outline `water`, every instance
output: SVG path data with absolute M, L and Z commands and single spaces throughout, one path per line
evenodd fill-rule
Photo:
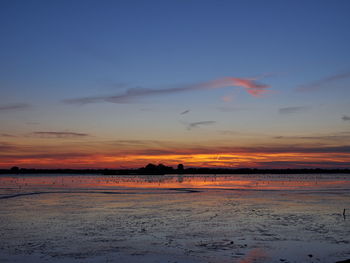
M 308 174 L 304 175 L 262 175 L 146 176 L 48 175 L 10 176 L 0 176 L 0 262 L 205 262 L 333 262 L 350 258 L 350 175 L 323 174 L 319 175 Z M 349 219 L 343 215 L 343 208 L 348 209 Z
M 279 191 L 292 190 L 313 190 L 317 191 L 340 190 L 350 191 L 350 175 L 344 174 L 312 174 L 288 175 L 265 174 L 261 175 L 167 175 L 163 176 L 156 175 L 134 176 L 136 175 L 114 176 L 90 175 L 35 175 L 13 176 L 0 176 L 0 194 L 5 195 L 7 190 L 17 193 L 30 190 L 55 191 L 62 189 L 67 190 L 101 190 L 106 189 L 111 190 L 160 189 L 208 189 L 255 190 L 275 190 Z

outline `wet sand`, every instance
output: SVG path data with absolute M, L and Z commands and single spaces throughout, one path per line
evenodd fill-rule
M 133 176 L 0 176 L 0 262 L 242 262 L 334 262 L 350 258 L 350 175 L 292 175 L 174 176 L 137 177 Z M 348 209 L 349 218 L 343 216 L 343 208 Z

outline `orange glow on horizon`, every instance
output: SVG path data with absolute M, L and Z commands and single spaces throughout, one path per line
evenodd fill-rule
M 137 168 L 145 166 L 148 163 L 162 163 L 166 165 L 176 167 L 177 164 L 182 163 L 187 167 L 215 167 L 238 168 L 246 167 L 255 168 L 263 167 L 280 168 L 296 168 L 304 166 L 315 167 L 335 167 L 327 164 L 333 163 L 347 167 L 350 162 L 350 153 L 267 153 L 259 152 L 253 153 L 249 153 L 197 154 L 174 154 L 152 155 L 143 154 L 139 155 L 135 154 L 131 154 L 122 156 L 111 155 L 93 154 L 80 157 L 69 157 L 65 158 L 61 156 L 55 158 L 55 156 L 37 158 L 19 157 L 5 158 L 0 162 L 0 167 L 4 168 L 8 168 L 14 165 L 29 168 Z

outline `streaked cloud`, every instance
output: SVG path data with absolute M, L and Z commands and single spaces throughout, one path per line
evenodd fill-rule
M 339 133 L 323 134 L 319 134 L 304 136 L 284 136 L 286 135 L 280 136 L 275 136 L 272 138 L 279 140 L 298 140 L 317 141 L 337 141 L 341 142 L 350 140 L 350 132 L 337 132 Z
M 235 112 L 243 110 L 248 110 L 248 108 L 237 107 L 231 106 L 219 106 L 221 107 L 217 107 L 216 109 L 222 112 Z
M 22 110 L 27 109 L 31 106 L 29 104 L 23 103 L 15 103 L 17 104 L 12 104 L 0 105 L 0 111 L 7 111 Z
M 347 168 L 348 170 L 349 166 L 348 163 L 339 161 L 305 161 L 299 160 L 297 161 L 270 161 L 256 162 L 256 165 L 261 168 L 273 168 L 277 169 L 281 168 L 283 169 L 287 168 L 292 167 L 296 169 L 311 168 L 323 168 L 334 169 Z
M 292 114 L 301 112 L 305 111 L 309 109 L 309 107 L 305 106 L 295 106 L 293 107 L 287 107 L 281 108 L 277 111 L 281 114 Z
M 62 153 L 28 153 L 17 155 L 19 154 L 1 154 L 0 156 L 3 158 L 17 158 L 19 157 L 25 159 L 42 159 L 61 160 L 65 160 L 75 158 L 81 158 L 94 156 L 92 154 L 84 153 L 65 152 L 61 152 Z
M 86 133 L 68 132 L 49 131 L 36 131 L 30 134 L 33 136 L 34 136 L 42 138 L 77 138 L 86 137 L 90 136 L 90 135 Z
M 320 144 L 308 145 L 285 144 L 278 146 L 273 144 L 254 147 L 245 147 L 227 144 L 227 141 L 198 142 L 194 143 L 182 143 L 171 141 L 130 140 L 102 141 L 67 142 L 63 143 L 53 140 L 52 143 L 38 147 L 32 144 L 0 143 L 0 167 L 9 167 L 16 165 L 23 167 L 59 167 L 76 168 L 117 167 L 122 165 L 130 167 L 140 167 L 150 162 L 162 162 L 168 165 L 175 165 L 180 162 L 188 166 L 253 167 L 296 167 L 308 163 L 315 166 L 324 167 L 328 166 L 349 167 L 350 163 L 350 145 L 338 146 L 317 146 Z
M 249 94 L 259 97 L 260 96 L 267 93 L 269 90 L 270 86 L 256 82 L 256 80 L 254 79 L 250 79 L 236 78 L 231 77 L 223 79 L 224 81 L 231 82 L 231 85 L 229 86 L 239 86 L 244 87 Z
M 139 110 L 143 112 L 157 112 L 157 110 L 153 108 L 140 108 Z
M 30 122 L 26 122 L 27 125 L 39 125 L 40 123 L 39 122 L 31 121 Z
M 16 135 L 5 133 L 1 133 L 0 136 L 3 137 L 13 138 L 18 137 Z
M 2 152 L 3 153 L 4 153 L 13 151 L 17 149 L 17 147 L 15 145 L 7 143 L 8 142 L 0 142 L 0 156 Z
M 221 154 L 238 154 L 249 153 L 269 154 L 292 153 L 339 153 L 350 154 L 350 145 L 332 146 L 316 146 L 319 144 L 309 145 L 305 145 L 285 144 L 277 146 L 273 144 L 264 146 L 247 146 L 225 145 L 224 142 L 212 142 L 180 143 L 172 141 L 129 140 L 119 140 L 117 141 L 101 141 L 78 143 L 58 144 L 50 144 L 39 148 L 34 145 L 0 142 L 0 156 L 9 152 L 14 152 L 19 155 L 23 153 L 27 154 L 31 153 L 36 154 L 40 154 L 50 152 L 54 155 L 63 152 L 81 152 L 81 154 L 111 154 L 120 156 L 125 155 L 133 155 L 148 154 L 152 155 L 167 154 L 183 155 L 196 154 Z M 80 146 L 85 146 L 82 148 L 76 149 Z
M 69 99 L 63 100 L 64 103 L 69 104 L 75 104 L 82 105 L 92 103 L 104 102 L 117 103 L 130 103 L 135 101 L 135 99 L 151 96 L 161 95 L 185 92 L 225 88 L 226 87 L 243 87 L 250 95 L 258 97 L 268 92 L 271 86 L 265 84 L 259 83 L 254 79 L 249 79 L 230 77 L 223 78 L 212 81 L 189 85 L 184 85 L 161 89 L 156 89 L 144 88 L 140 87 L 127 89 L 124 93 L 116 95 L 83 97 L 81 98 Z
M 194 128 L 196 128 L 202 126 L 212 125 L 216 123 L 216 121 L 199 121 L 201 122 L 196 122 L 188 123 L 187 125 L 187 129 L 190 130 Z
M 350 121 L 350 116 L 344 115 L 342 118 L 343 121 Z
M 232 102 L 234 98 L 234 95 L 230 94 L 224 96 L 222 96 L 221 99 L 223 102 Z
M 234 136 L 238 136 L 243 138 L 246 137 L 252 137 L 256 138 L 260 137 L 271 137 L 267 134 L 256 132 L 251 132 L 231 130 L 218 130 L 218 133 L 223 135 Z
M 327 77 L 308 84 L 302 85 L 298 88 L 296 89 L 299 91 L 314 91 L 326 86 L 326 85 L 331 84 L 337 81 L 350 78 L 350 72 L 346 72 L 346 73 L 337 74 L 333 75 Z
M 226 135 L 232 135 L 236 136 L 238 135 L 242 135 L 242 133 L 237 131 L 229 130 L 221 130 L 217 132 L 221 133 L 219 134 Z
M 166 147 L 170 147 L 171 143 L 172 142 L 153 140 L 112 140 L 114 141 L 104 142 L 104 144 L 108 144 L 109 146 L 114 147 L 128 148 L 142 147 L 146 148 L 159 147 L 165 146 Z

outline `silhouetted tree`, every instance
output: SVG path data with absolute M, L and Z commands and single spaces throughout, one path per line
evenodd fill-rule
M 178 164 L 177 169 L 179 171 L 183 171 L 184 169 L 184 165 L 182 164 Z
M 169 166 L 166 166 L 162 164 L 159 164 L 157 167 L 158 172 L 163 173 L 171 173 L 173 172 L 173 168 Z
M 144 169 L 148 171 L 153 171 L 157 170 L 157 166 L 151 163 L 150 163 L 147 165 L 146 166 Z
M 163 170 L 167 167 L 161 163 L 157 166 L 157 169 L 162 170 Z
M 20 169 L 19 167 L 15 166 L 13 167 L 9 170 L 13 173 L 19 173 Z
M 163 164 L 156 165 L 151 163 L 150 163 L 144 167 L 139 169 L 140 174 L 141 173 L 150 174 L 158 174 L 173 173 L 174 169 L 171 167 L 166 166 Z

